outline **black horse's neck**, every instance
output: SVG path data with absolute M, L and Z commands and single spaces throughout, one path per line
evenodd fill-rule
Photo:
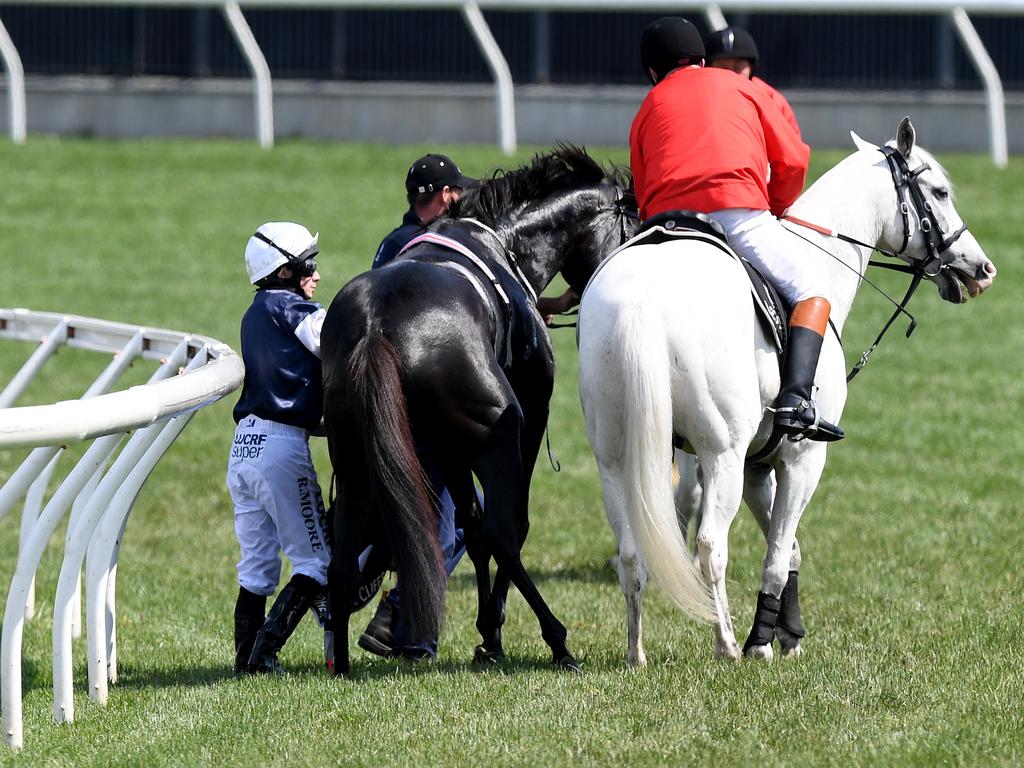
M 622 241 L 627 228 L 623 222 L 624 212 L 620 203 L 627 180 L 618 170 L 609 174 L 581 149 L 563 145 L 551 153 L 537 156 L 529 166 L 494 177 L 467 191 L 451 210 L 452 218 L 477 220 L 481 224 L 473 236 L 493 248 L 496 244 L 505 257 L 507 266 L 515 272 L 514 260 L 535 293 L 540 293 L 560 270 L 573 289 L 581 290 L 601 259 Z
M 522 269 L 538 293 L 546 287 L 558 272 L 562 271 L 567 281 L 577 290 L 581 290 L 601 259 L 617 245 L 618 224 L 614 190 L 606 185 L 577 190 L 558 196 L 526 210 L 510 220 L 508 230 L 517 253 L 525 254 L 521 262 Z

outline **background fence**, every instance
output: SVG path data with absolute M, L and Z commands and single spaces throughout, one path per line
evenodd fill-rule
M 980 89 L 977 73 L 956 40 L 952 24 L 946 15 L 789 13 L 736 12 L 728 15 L 728 23 L 749 29 L 759 44 L 763 76 L 780 88 L 853 89 Z M 364 81 L 490 82 L 491 76 L 457 10 L 245 9 L 246 18 L 276 79 Z M 0 4 L 0 16 L 18 47 L 26 74 L 248 78 L 248 69 L 219 10 L 207 8 L 54 7 Z M 515 84 L 605 85 L 645 85 L 635 54 L 639 30 L 661 12 L 513 11 L 485 10 L 486 21 L 506 58 Z M 1014 15 L 973 16 L 972 20 L 1008 90 L 1024 90 L 1024 18 Z M 705 32 L 709 29 L 701 12 L 682 12 Z
M 47 78 L 82 74 L 130 82 L 158 78 L 179 83 L 234 82 L 247 71 L 254 87 L 255 133 L 262 147 L 274 145 L 273 79 L 303 83 L 305 99 L 296 99 L 292 109 L 311 120 L 293 119 L 294 130 L 302 134 L 366 140 L 471 141 L 480 138 L 464 127 L 480 123 L 479 102 L 422 98 L 417 102 L 394 90 L 385 100 L 376 93 L 348 96 L 343 112 L 322 98 L 330 84 L 391 81 L 415 82 L 414 98 L 425 83 L 459 88 L 493 79 L 497 140 L 506 154 L 514 152 L 518 139 L 516 86 L 633 88 L 627 99 L 585 98 L 567 107 L 555 98 L 531 102 L 533 135 L 543 141 L 577 139 L 581 133 L 619 142 L 644 84 L 636 62 L 637 32 L 657 14 L 682 10 L 666 0 L 629 0 L 626 4 L 571 0 L 384 0 L 372 9 L 362 9 L 365 0 L 304 0 L 282 7 L 281 0 L 125 0 L 81 0 L 68 8 L 47 0 L 22 0 L 0 6 L 0 51 L 10 76 L 9 125 L 12 138 L 20 143 L 26 133 L 25 75 Z M 836 145 L 851 127 L 847 105 L 876 99 L 879 93 L 971 93 L 982 87 L 990 150 L 997 167 L 1007 165 L 1008 137 L 1003 79 L 1018 90 L 1024 82 L 1024 53 L 1017 43 L 1024 28 L 1024 3 L 1020 0 L 892 0 L 838 0 L 824 5 L 798 0 L 725 1 L 684 6 L 704 31 L 731 24 L 749 27 L 759 41 L 764 59 L 759 73 L 782 89 L 850 93 L 836 104 L 822 104 L 808 137 Z M 76 84 L 60 93 L 49 88 L 49 117 L 41 122 L 44 130 L 120 135 L 172 134 L 197 130 L 203 136 L 231 130 L 239 122 L 233 98 L 182 98 L 183 88 L 163 87 L 140 94 L 150 105 L 125 104 L 128 88 L 106 85 L 107 99 L 83 102 L 80 94 L 96 87 Z M 944 141 L 932 147 L 979 149 L 976 108 L 969 97 L 932 110 L 928 123 Z M 888 131 L 890 104 L 872 119 L 871 135 Z M 575 124 L 567 127 L 561 118 L 575 113 Z M 27 67 L 17 52 L 28 45 Z M 1016 145 L 1024 144 L 1024 130 L 1018 128 Z M 981 34 L 968 14 L 978 16 Z M 719 5 L 733 13 L 728 21 Z M 1024 114 L 1024 97 L 1016 106 Z

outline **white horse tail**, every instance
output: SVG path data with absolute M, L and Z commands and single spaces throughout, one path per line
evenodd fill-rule
M 716 618 L 712 595 L 688 549 L 677 519 L 672 488 L 672 436 L 673 430 L 670 358 L 664 322 L 660 315 L 651 313 L 636 305 L 626 305 L 619 316 L 616 331 L 621 336 L 613 346 L 623 351 L 622 361 L 624 425 L 625 442 L 623 449 L 625 508 L 636 542 L 650 573 L 677 606 L 691 618 L 712 622 Z

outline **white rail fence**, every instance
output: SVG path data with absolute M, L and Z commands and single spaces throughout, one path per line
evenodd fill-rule
M 229 0 L 8 0 L 15 3 L 42 5 L 121 5 L 139 7 L 207 7 L 220 8 L 247 63 L 254 83 L 255 134 L 262 148 L 271 148 L 274 142 L 272 81 L 269 66 L 245 19 L 241 7 L 262 9 L 287 8 L 459 9 L 494 78 L 497 130 L 500 147 L 510 155 L 517 147 L 514 88 L 509 67 L 484 18 L 481 8 L 497 10 L 614 11 L 645 10 L 679 13 L 688 9 L 702 12 L 713 29 L 728 26 L 724 11 L 815 13 L 948 14 L 960 40 L 982 82 L 986 95 L 991 157 L 998 168 L 1007 166 L 1007 143 L 1005 109 L 1002 82 L 996 68 L 969 18 L 969 14 L 1024 15 L 1024 0 L 832 0 L 823 3 L 812 0 L 720 0 L 716 3 L 681 0 Z M 0 20 L 0 56 L 8 73 L 8 105 L 11 138 L 15 143 L 24 141 L 26 133 L 25 87 L 21 61 L 14 44 Z
M 0 704 L 5 744 L 16 749 L 23 746 L 21 655 L 24 620 L 34 613 L 34 579 L 46 544 L 70 507 L 63 559 L 56 592 L 53 627 L 54 718 L 57 723 L 73 721 L 72 638 L 80 633 L 80 589 L 82 566 L 86 563 L 86 620 L 90 698 L 104 705 L 109 682 L 116 682 L 115 585 L 120 542 L 133 503 L 156 464 L 198 410 L 238 388 L 245 372 L 240 359 L 228 346 L 207 337 L 73 316 L 16 309 L 0 309 L 0 338 L 36 342 L 40 345 L 0 393 L 0 448 L 32 447 L 30 454 L 0 488 L 0 521 L 24 497 L 18 559 L 5 607 L 0 650 Z M 11 407 L 59 347 L 66 345 L 114 355 L 112 360 L 78 400 L 39 406 Z M 42 502 L 59 459 L 67 443 L 94 440 L 43 506 Z M 146 384 L 108 393 L 131 364 L 138 359 L 159 360 L 159 366 Z

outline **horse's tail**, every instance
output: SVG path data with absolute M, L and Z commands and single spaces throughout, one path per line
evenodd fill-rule
M 387 338 L 371 331 L 359 340 L 348 357 L 346 386 L 349 390 L 352 424 L 361 431 L 363 460 L 349 471 L 365 471 L 371 511 L 382 522 L 401 578 L 403 615 L 406 619 L 410 641 L 416 643 L 438 637 L 444 611 L 443 564 L 427 478 L 417 456 L 400 376 L 401 363 L 398 352 Z
M 638 306 L 624 307 L 617 326 L 624 385 L 624 441 L 623 452 L 625 506 L 634 537 L 650 573 L 677 606 L 688 615 L 699 620 L 714 620 L 714 609 L 710 592 L 688 549 L 677 518 L 673 495 L 671 471 L 673 425 L 670 363 L 664 323 L 659 316 L 652 323 L 645 320 L 651 315 Z

